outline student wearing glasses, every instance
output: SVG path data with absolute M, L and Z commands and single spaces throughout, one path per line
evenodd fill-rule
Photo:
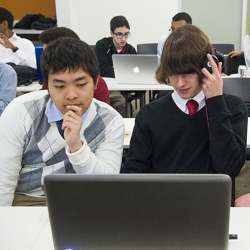
M 110 28 L 111 36 L 103 38 L 96 43 L 95 50 L 99 63 L 100 70 L 101 76 L 106 77 L 114 77 L 114 72 L 112 58 L 112 54 L 136 54 L 136 50 L 132 45 L 128 44 L 128 38 L 130 34 L 130 26 L 127 20 L 124 16 L 116 16 L 111 19 L 110 24 Z
M 233 181 L 240 171 L 245 161 L 247 129 L 247 107 L 239 97 L 223 94 L 223 80 L 221 76 L 222 64 L 217 64 L 211 55 L 212 48 L 207 36 L 198 28 L 192 25 L 186 25 L 171 33 L 165 43 L 160 65 L 156 73 L 156 77 L 159 82 L 169 84 L 174 88 L 174 92 L 146 105 L 137 115 L 128 153 L 125 164 L 122 168 L 122 173 L 217 173 L 230 175 Z
M 111 36 L 103 38 L 96 43 L 95 50 L 99 64 L 100 72 L 102 77 L 115 77 L 114 72 L 112 57 L 113 54 L 136 54 L 136 50 L 132 45 L 128 44 L 128 38 L 130 34 L 130 26 L 127 20 L 124 16 L 116 16 L 111 19 L 110 24 L 110 30 Z M 110 94 L 110 102 L 112 106 L 124 116 L 125 114 L 125 100 L 119 91 L 112 91 Z

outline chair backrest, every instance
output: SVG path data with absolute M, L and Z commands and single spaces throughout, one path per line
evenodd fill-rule
M 247 106 L 248 113 L 248 117 L 250 117 L 250 78 L 224 78 L 223 81 L 223 85 L 224 93 L 229 94 L 240 97 L 246 104 Z
M 38 46 L 36 46 L 35 49 L 36 58 L 37 70 L 36 74 L 37 80 L 42 80 L 42 77 L 40 65 L 40 59 L 43 49 L 44 48 L 40 45 Z
M 212 44 L 212 47 L 216 49 L 218 51 L 224 54 L 228 54 L 230 52 L 234 50 L 234 44 L 224 44 L 220 43 L 222 44 Z
M 227 55 L 224 55 L 224 73 L 228 75 L 238 73 L 238 69 L 239 65 L 245 65 L 245 61 L 244 56 L 240 56 L 232 58 Z
M 157 53 L 157 43 L 146 43 L 142 44 L 137 44 L 137 53 L 140 54 L 151 54 L 156 55 Z

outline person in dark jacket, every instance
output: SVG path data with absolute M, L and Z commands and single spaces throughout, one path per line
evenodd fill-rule
M 127 20 L 124 16 L 116 16 L 111 19 L 110 24 L 110 30 L 111 36 L 103 38 L 97 42 L 95 46 L 95 50 L 99 64 L 100 72 L 102 77 L 115 77 L 112 58 L 112 54 L 136 54 L 136 50 L 132 45 L 128 44 L 128 38 L 130 34 L 130 26 Z M 124 116 L 125 116 L 125 100 L 119 91 L 113 91 L 110 95 L 110 101 L 112 106 Z
M 126 160 L 121 172 L 126 173 L 217 173 L 230 175 L 233 181 L 240 171 L 245 161 L 247 130 L 247 111 L 246 106 L 240 98 L 234 96 L 223 94 L 223 80 L 221 76 L 222 64 L 216 64 L 211 55 L 212 48 L 207 37 L 199 28 L 188 24 L 172 32 L 166 41 L 160 63 L 156 73 L 157 81 L 169 84 L 174 87 L 174 92 L 159 99 L 147 105 L 137 115 L 128 153 Z M 211 65 L 211 73 L 204 67 Z
M 95 46 L 95 50 L 99 63 L 100 70 L 101 76 L 106 77 L 114 77 L 114 72 L 112 58 L 112 54 L 136 54 L 136 50 L 132 45 L 128 44 L 128 38 L 130 34 L 130 28 L 129 24 L 127 20 L 124 16 L 116 16 L 111 19 L 110 23 L 110 27 L 111 37 L 107 37 L 103 38 L 97 42 Z

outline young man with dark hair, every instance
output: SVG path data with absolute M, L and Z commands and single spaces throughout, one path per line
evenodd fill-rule
M 100 40 L 96 43 L 95 50 L 99 63 L 100 70 L 102 77 L 114 77 L 114 72 L 112 58 L 112 54 L 136 54 L 135 48 L 131 45 L 127 43 L 130 32 L 130 28 L 129 24 L 127 20 L 124 16 L 116 16 L 111 19 L 110 24 L 110 29 L 111 37 L 104 38 Z
M 51 42 L 57 39 L 65 37 L 70 37 L 76 39 L 80 39 L 78 35 L 72 30 L 66 27 L 54 27 L 56 28 L 51 28 L 42 32 L 39 36 L 39 41 L 41 41 L 45 47 Z
M 184 12 L 180 12 L 173 16 L 170 29 L 169 28 L 169 32 L 171 32 L 187 24 L 192 24 L 192 19 L 190 15 L 188 13 Z M 162 36 L 159 41 L 157 47 L 157 53 L 159 57 L 161 57 L 164 45 L 164 44 L 166 40 L 169 35 L 169 34 Z
M 14 18 L 10 11 L 4 8 L 0 7 L 0 58 L 0 62 L 5 63 L 13 63 L 19 65 L 28 66 L 32 68 L 36 68 L 35 48 L 32 42 L 27 39 L 22 38 L 17 35 L 12 31 Z
M 197 27 L 187 24 L 171 33 L 164 46 L 164 50 L 156 76 L 159 82 L 170 84 L 174 88 L 174 92 L 159 99 L 147 105 L 137 115 L 129 150 L 122 172 L 127 173 L 215 173 L 228 174 L 234 179 L 240 171 L 245 159 L 247 128 L 247 109 L 242 100 L 237 97 L 223 94 L 223 80 L 221 76 L 221 62 L 217 66 L 211 55 L 212 48 L 206 35 Z M 206 64 L 212 66 L 212 74 L 205 68 Z
M 110 29 L 111 37 L 107 37 L 103 38 L 96 43 L 95 47 L 95 51 L 99 62 L 100 71 L 102 77 L 115 77 L 114 72 L 112 57 L 113 54 L 136 54 L 136 50 L 133 46 L 127 43 L 130 32 L 130 28 L 129 24 L 127 20 L 124 16 L 116 16 L 111 19 L 110 24 Z M 110 101 L 112 106 L 117 110 L 125 117 L 125 100 L 119 91 L 112 91 L 110 94 Z
M 80 39 L 78 35 L 72 30 L 68 28 L 64 27 L 54 27 L 56 28 L 52 28 L 45 31 L 40 34 L 39 39 L 43 44 L 44 49 L 50 42 L 51 42 L 57 39 L 65 37 L 70 37 L 76 39 Z M 99 75 L 97 79 L 97 80 L 94 92 L 94 98 L 107 103 L 109 104 L 110 102 L 109 95 L 109 91 L 107 86 L 106 83 L 103 78 Z M 47 83 L 43 83 L 43 89 L 47 89 Z
M 42 54 L 41 64 L 44 81 L 48 83 L 48 89 L 27 94 L 14 99 L 5 110 L 0 118 L 0 146 L 5 149 L 0 152 L 0 205 L 9 205 L 13 204 L 26 205 L 40 205 L 45 203 L 43 184 L 44 176 L 57 173 L 98 174 L 119 174 L 123 148 L 124 126 L 122 118 L 114 109 L 107 104 L 93 99 L 95 85 L 99 72 L 95 54 L 87 44 L 79 40 L 70 38 L 61 38 L 49 44 Z

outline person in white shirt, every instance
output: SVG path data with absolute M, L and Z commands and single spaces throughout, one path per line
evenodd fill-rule
M 10 11 L 4 8 L 0 7 L 0 62 L 5 63 L 13 63 L 17 65 L 29 66 L 30 67 L 36 69 L 36 65 L 35 48 L 32 42 L 27 39 L 22 38 L 17 35 L 12 31 L 14 18 Z
M 164 45 L 166 40 L 169 35 L 169 33 L 187 24 L 192 24 L 192 20 L 191 16 L 187 13 L 183 12 L 178 12 L 172 19 L 171 26 L 167 35 L 163 35 L 160 39 L 157 46 L 157 53 L 159 58 L 160 58 L 163 50 Z
M 99 72 L 97 60 L 92 49 L 85 42 L 72 38 L 61 38 L 50 43 L 42 53 L 41 66 L 44 82 L 48 83 L 48 89 L 23 95 L 14 99 L 7 107 L 0 118 L 0 166 L 0 205 L 44 205 L 46 201 L 43 188 L 43 180 L 46 175 L 60 173 L 93 174 L 118 174 L 120 170 L 123 150 L 124 124 L 121 115 L 109 105 L 93 98 L 95 87 Z

